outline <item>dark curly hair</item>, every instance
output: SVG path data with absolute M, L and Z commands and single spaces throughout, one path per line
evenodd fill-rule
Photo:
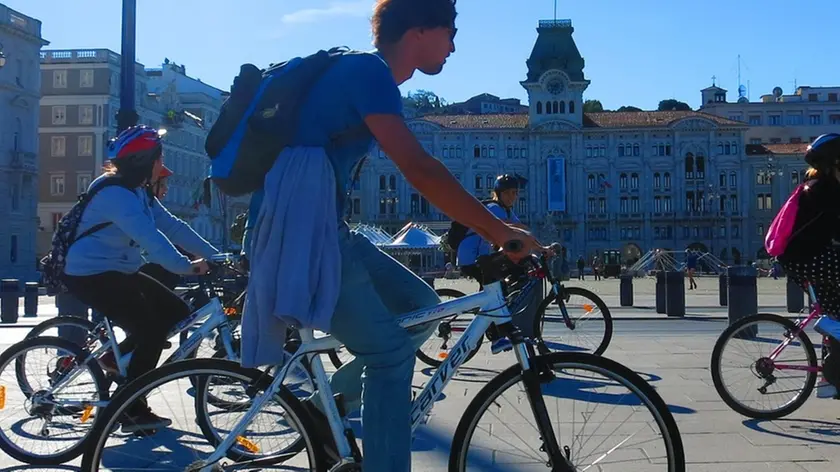
M 455 20 L 457 13 L 455 5 L 457 0 L 377 0 L 371 22 L 375 47 L 398 42 L 409 29 L 416 28 L 428 29 L 454 27 Z

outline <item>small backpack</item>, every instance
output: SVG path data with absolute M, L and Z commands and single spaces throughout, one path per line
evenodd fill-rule
M 453 252 L 457 252 L 460 244 L 466 238 L 469 228 L 456 221 L 452 221 L 450 228 L 446 234 L 446 244 L 451 248 Z M 490 199 L 480 201 L 486 206 L 492 203 L 499 203 L 495 200 Z M 510 210 L 506 210 L 509 218 L 510 216 Z
M 121 179 L 114 177 L 106 179 L 88 192 L 79 195 L 78 201 L 59 221 L 52 237 L 51 249 L 49 253 L 40 260 L 40 268 L 43 275 L 43 284 L 51 295 L 67 292 L 67 288 L 61 280 L 66 263 L 66 257 L 72 243 L 103 229 L 113 223 L 105 222 L 94 226 L 76 237 L 76 233 L 85 209 L 95 195 L 103 189 L 115 185 L 119 185 L 131 190 Z
M 793 192 L 773 220 L 768 229 L 765 239 L 765 248 L 768 254 L 772 257 L 778 257 L 782 255 L 790 242 L 797 235 L 820 216 L 819 215 L 804 225 L 795 232 L 793 232 L 799 207 L 799 200 L 802 194 L 810 189 L 812 181 L 808 181 L 797 186 Z
M 234 80 L 230 95 L 223 105 L 218 119 L 210 130 L 205 142 L 205 149 L 211 160 L 210 176 L 220 191 L 229 196 L 242 196 L 262 188 L 265 176 L 271 168 L 280 152 L 292 142 L 298 129 L 297 124 L 301 108 L 308 96 L 312 86 L 327 69 L 343 56 L 355 52 L 343 47 L 318 52 L 304 58 L 298 57 L 262 70 L 251 64 L 242 64 L 239 74 Z M 331 137 L 331 146 L 370 134 L 365 125 L 341 132 Z

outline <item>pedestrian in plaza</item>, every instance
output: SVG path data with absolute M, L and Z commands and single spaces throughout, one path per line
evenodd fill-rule
M 686 271 L 689 281 L 689 290 L 697 289 L 697 284 L 694 278 L 694 276 L 697 266 L 699 257 L 697 251 L 690 249 L 686 249 Z
M 583 255 L 580 255 L 577 261 L 578 276 L 578 280 L 585 280 L 584 274 L 584 270 L 586 263 L 584 258 Z
M 601 280 L 603 275 L 604 265 L 603 260 L 597 255 L 593 258 L 592 266 L 594 275 L 596 281 Z

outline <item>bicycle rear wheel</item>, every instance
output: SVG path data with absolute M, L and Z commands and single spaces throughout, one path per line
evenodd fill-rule
M 274 380 L 272 376 L 258 370 L 244 368 L 236 362 L 216 359 L 198 358 L 164 365 L 140 377 L 118 393 L 97 420 L 91 433 L 91 442 L 83 457 L 81 470 L 95 472 L 104 463 L 111 467 L 122 462 L 128 466 L 140 462 L 150 469 L 155 469 L 154 461 L 159 460 L 172 470 L 198 470 L 215 449 L 217 440 L 224 439 L 245 412 L 207 411 L 206 394 L 196 395 L 191 386 L 191 379 L 198 378 L 198 385 L 203 389 L 215 385 L 228 389 L 238 389 L 239 396 L 250 397 L 265 389 Z M 286 389 L 282 387 L 225 454 L 233 460 L 250 460 L 265 459 L 279 463 L 288 460 L 305 470 L 324 470 L 323 455 L 319 446 L 314 440 L 316 429 L 310 417 L 297 398 Z M 129 405 L 141 398 L 147 398 L 148 403 L 159 415 L 164 407 L 174 405 L 177 409 L 165 414 L 175 422 L 172 426 L 161 430 L 117 433 L 118 425 L 127 426 L 124 414 Z M 285 446 L 276 446 L 274 440 L 281 436 L 284 428 L 293 436 L 292 441 L 301 441 L 303 452 L 294 458 L 275 457 Z M 202 444 L 197 439 L 206 437 L 205 433 L 215 440 Z M 216 416 L 212 423 L 207 419 L 207 414 Z M 261 468 L 271 468 L 266 463 Z
M 596 355 L 602 355 L 608 347 L 613 333 L 613 322 L 609 308 L 599 296 L 589 290 L 579 287 L 563 287 L 563 298 L 555 308 L 551 307 L 558 302 L 556 295 L 552 292 L 539 305 L 534 322 L 534 332 L 537 337 L 537 347 L 540 354 L 548 354 L 554 351 L 590 352 Z
M 4 389 L 3 416 L 0 420 L 0 449 L 16 460 L 38 466 L 56 465 L 72 460 L 82 453 L 91 430 L 92 419 L 101 408 L 94 406 L 109 399 L 108 383 L 98 363 L 74 343 L 57 337 L 39 336 L 14 344 L 0 355 L 0 385 Z M 37 362 L 45 352 L 50 352 L 42 362 Z M 21 413 L 18 420 L 11 419 L 15 412 Z M 44 451 L 49 447 L 55 450 Z
M 449 472 L 464 472 L 469 468 L 493 469 L 495 463 L 513 460 L 523 468 L 545 466 L 550 460 L 547 451 L 557 450 L 556 460 L 545 470 L 594 470 L 622 472 L 628 470 L 685 472 L 685 455 L 678 427 L 666 404 L 653 388 L 632 370 L 610 359 L 586 353 L 558 352 L 529 358 L 532 369 L 524 372 L 519 363 L 505 370 L 482 388 L 465 411 L 455 432 L 449 463 Z M 596 404 L 608 404 L 605 413 L 574 404 L 569 410 L 547 411 L 564 400 L 581 402 L 592 398 Z M 579 427 L 582 432 L 595 422 L 590 440 L 570 437 Z M 645 409 L 655 420 L 650 424 L 640 425 L 639 415 Z M 621 386 L 639 399 L 630 401 L 626 395 L 613 393 Z M 490 417 L 523 413 L 524 422 L 508 417 L 494 419 Z M 611 439 L 604 431 L 613 425 L 619 438 Z M 533 424 L 540 424 L 545 429 L 525 432 Z M 566 377 L 555 385 L 547 384 L 561 376 Z M 582 450 L 588 445 L 600 449 L 591 452 Z M 639 464 L 617 464 L 622 459 Z M 624 418 L 618 407 L 627 407 Z M 551 403 L 544 400 L 544 395 L 552 396 Z M 512 398 L 505 400 L 500 397 L 508 393 Z M 567 420 L 560 419 L 563 414 L 569 416 Z M 544 439 L 554 437 L 551 443 Z M 556 418 L 557 426 L 551 423 Z
M 757 314 L 742 319 L 729 326 L 719 337 L 713 349 L 710 367 L 714 386 L 723 401 L 736 412 L 748 417 L 758 419 L 777 419 L 791 414 L 805 403 L 813 390 L 817 379 L 817 356 L 813 344 L 804 331 L 798 331 L 795 321 L 773 314 Z M 733 381 L 729 371 L 724 367 L 733 363 L 732 369 L 739 368 L 751 382 Z M 770 354 L 785 341 L 788 345 L 771 361 Z M 735 396 L 741 392 L 752 394 L 758 392 L 757 396 L 740 400 Z M 726 353 L 740 350 L 730 362 Z M 785 369 L 778 366 L 791 368 Z
M 33 327 L 24 338 L 28 339 L 44 335 L 58 336 L 48 331 L 62 327 L 74 327 L 83 330 L 87 333 L 91 332 L 96 326 L 96 324 L 86 319 L 72 316 L 58 316 L 46 320 Z

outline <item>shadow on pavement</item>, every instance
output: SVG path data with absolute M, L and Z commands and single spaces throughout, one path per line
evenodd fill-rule
M 840 445 L 840 422 L 834 422 L 822 420 L 802 419 L 793 419 L 759 420 L 752 419 L 743 421 L 744 425 L 753 430 L 758 432 L 770 434 L 781 437 L 805 441 L 817 444 L 836 445 Z

